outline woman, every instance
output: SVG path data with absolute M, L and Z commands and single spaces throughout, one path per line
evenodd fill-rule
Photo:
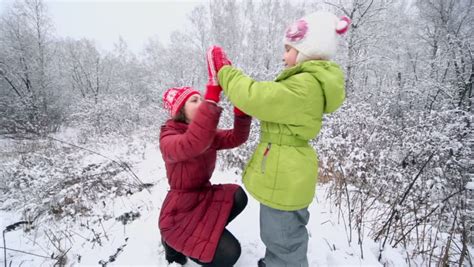
M 247 202 L 247 196 L 240 186 L 234 184 L 212 185 L 210 179 L 215 166 L 217 150 L 237 147 L 247 140 L 250 128 L 251 118 L 235 108 L 234 130 L 218 130 L 217 126 L 222 109 L 218 105 L 221 88 L 217 85 L 209 84 L 206 89 L 205 100 L 202 100 L 199 92 L 190 87 L 170 88 L 165 92 L 163 100 L 172 117 L 161 127 L 160 140 L 160 149 L 165 163 L 170 189 L 162 206 L 159 221 L 159 226 L 168 262 L 186 263 L 187 257 L 204 266 L 231 266 L 240 258 L 241 249 L 239 241 L 224 227 L 245 209 Z

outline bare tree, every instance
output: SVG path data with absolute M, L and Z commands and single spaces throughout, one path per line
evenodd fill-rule
M 54 53 L 54 47 L 52 41 L 52 25 L 48 16 L 46 7 L 41 0 L 26 0 L 13 3 L 11 7 L 1 19 L 0 24 L 0 35 L 2 46 L 0 66 L 3 70 L 1 77 L 6 84 L 3 94 L 1 111 L 5 116 L 2 122 L 2 133 L 42 133 L 57 130 L 61 119 L 61 113 L 57 104 L 58 93 L 54 81 L 54 67 L 52 60 Z M 9 94 L 9 90 L 13 95 Z

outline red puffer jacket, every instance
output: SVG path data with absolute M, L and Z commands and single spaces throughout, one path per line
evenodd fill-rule
M 168 245 L 187 256 L 197 259 L 202 262 L 209 262 L 213 259 L 217 245 L 224 228 L 233 205 L 234 193 L 239 188 L 236 184 L 211 185 L 210 180 L 215 166 L 217 150 L 237 147 L 246 141 L 250 132 L 251 116 L 235 117 L 233 130 L 216 130 L 222 109 L 215 104 L 204 100 L 199 107 L 193 120 L 189 125 L 171 120 L 167 121 L 161 128 L 160 139 L 160 149 L 165 163 L 170 190 L 163 203 L 159 219 L 159 226 L 162 237 Z

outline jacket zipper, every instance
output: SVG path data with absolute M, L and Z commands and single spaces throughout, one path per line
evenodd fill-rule
M 263 175 L 265 173 L 266 163 L 267 157 L 269 152 L 271 148 L 271 143 L 268 143 L 268 144 L 264 152 L 261 166 L 261 171 Z

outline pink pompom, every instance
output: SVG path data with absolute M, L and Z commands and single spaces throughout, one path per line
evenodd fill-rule
M 288 41 L 292 42 L 296 42 L 302 40 L 305 36 L 308 30 L 308 25 L 306 21 L 304 20 L 298 20 L 289 27 L 286 32 L 286 37 Z
M 340 35 L 344 34 L 348 30 L 351 23 L 351 21 L 348 17 L 344 16 L 342 16 L 336 27 L 336 33 Z

